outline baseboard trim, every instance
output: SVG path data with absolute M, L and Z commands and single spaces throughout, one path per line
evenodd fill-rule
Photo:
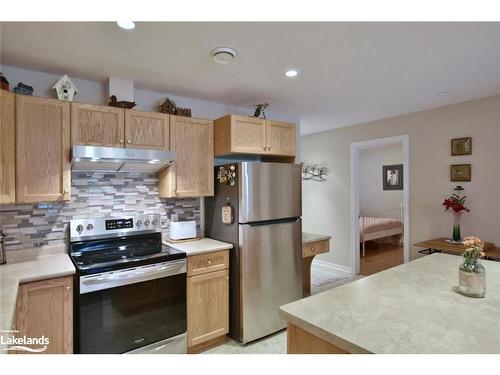
M 311 266 L 316 267 L 324 270 L 331 271 L 340 272 L 345 274 L 352 275 L 352 268 L 350 267 L 345 266 L 329 262 L 316 259 L 314 259 Z

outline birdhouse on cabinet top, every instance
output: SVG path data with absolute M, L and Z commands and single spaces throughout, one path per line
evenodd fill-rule
M 77 88 L 66 74 L 58 80 L 52 88 L 56 90 L 57 96 L 59 100 L 72 101 L 75 94 L 79 93 L 78 92 Z

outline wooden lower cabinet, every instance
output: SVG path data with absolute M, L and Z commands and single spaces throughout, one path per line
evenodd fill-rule
M 212 272 L 190 276 L 188 271 L 187 284 L 187 339 L 188 353 L 195 353 L 205 349 L 213 343 L 223 340 L 225 336 L 229 331 L 229 270 L 225 269 L 220 271 Z
M 44 354 L 58 354 L 73 353 L 73 277 L 64 277 L 20 284 L 19 289 L 16 310 L 16 328 L 19 332 L 18 337 L 25 335 L 28 337 L 40 337 L 43 335 L 49 339 L 49 343 L 46 351 L 42 352 Z

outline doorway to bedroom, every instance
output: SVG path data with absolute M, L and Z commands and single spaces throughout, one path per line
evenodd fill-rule
M 408 217 L 407 213 L 408 201 L 408 136 L 399 136 L 352 143 L 351 148 L 352 198 L 353 268 L 356 274 L 369 275 L 394 267 L 408 261 L 409 246 L 408 241 Z

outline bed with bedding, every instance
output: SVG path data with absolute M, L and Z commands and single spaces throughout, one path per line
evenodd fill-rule
M 367 241 L 403 234 L 403 207 L 401 203 L 401 206 L 397 208 L 392 208 L 373 210 L 367 210 L 362 207 L 359 218 L 360 234 L 360 241 L 362 244 L 362 253 L 365 257 L 365 245 Z

